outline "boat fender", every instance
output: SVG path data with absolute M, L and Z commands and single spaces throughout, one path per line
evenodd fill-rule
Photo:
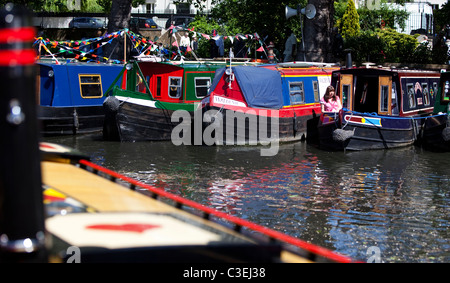
M 354 130 L 347 130 L 339 129 L 335 129 L 332 136 L 334 141 L 343 142 L 347 140 L 353 136 L 354 134 Z
M 104 109 L 106 113 L 116 113 L 118 110 L 120 105 L 120 101 L 115 97 L 113 96 L 109 96 L 104 100 L 103 105 Z
M 450 127 L 447 126 L 447 127 L 443 129 L 442 134 L 443 139 L 446 141 L 450 141 Z

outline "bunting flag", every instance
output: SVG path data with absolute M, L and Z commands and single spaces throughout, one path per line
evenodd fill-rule
M 163 47 L 158 45 L 152 41 L 127 29 L 118 31 L 98 37 L 78 40 L 71 40 L 59 41 L 41 38 L 35 38 L 34 46 L 43 47 L 48 54 L 59 63 L 56 57 L 66 57 L 68 56 L 83 61 L 110 61 L 106 54 L 103 54 L 103 47 L 107 44 L 111 44 L 119 37 L 127 37 L 132 43 L 132 48 L 136 50 L 138 54 L 146 54 L 153 53 L 165 55 L 169 55 L 169 57 L 174 58 L 178 55 L 183 59 L 175 33 L 179 31 L 188 31 L 195 34 L 200 39 L 204 39 L 208 40 L 212 39 L 217 41 L 218 39 L 230 40 L 232 44 L 235 40 L 257 40 L 262 46 L 256 50 L 259 52 L 265 52 L 263 45 L 257 33 L 251 34 L 219 35 L 215 29 L 211 35 L 197 32 L 193 26 L 190 30 L 180 26 L 171 26 L 169 29 L 170 34 L 176 39 L 171 45 L 177 49 L 176 51 L 170 51 Z M 192 51 L 191 47 L 187 47 L 184 55 Z M 115 59 L 114 63 L 122 63 Z

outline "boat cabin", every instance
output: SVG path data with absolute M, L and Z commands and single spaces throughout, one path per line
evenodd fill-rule
M 401 70 L 396 70 L 376 68 L 351 68 L 333 72 L 332 80 L 332 84 L 335 88 L 344 108 L 354 112 L 367 113 L 375 113 L 379 115 L 410 116 L 423 114 L 432 112 L 438 87 L 439 77 L 439 72 L 429 71 Z
M 445 73 L 441 73 L 438 92 L 437 93 L 437 98 L 435 102 L 434 109 L 434 114 L 443 113 L 450 113 L 450 109 L 448 108 L 450 104 L 450 72 L 443 72 Z
M 228 98 L 220 100 L 226 104 L 233 104 L 251 108 L 284 109 L 292 109 L 293 107 L 312 108 L 316 113 L 320 113 L 320 99 L 323 95 L 327 86 L 331 83 L 331 72 L 338 69 L 335 67 L 284 67 L 281 65 L 268 65 L 264 66 L 254 67 L 248 66 L 244 67 L 238 66 L 222 69 L 217 72 L 215 81 L 211 89 L 212 98 L 219 96 Z M 218 97 L 215 102 L 219 102 Z
M 137 62 L 139 68 L 136 72 L 136 76 L 129 76 L 127 73 L 131 66 L 125 70 L 125 74 L 122 81 L 122 89 L 126 89 L 130 91 L 144 93 L 150 92 L 152 98 L 161 102 L 182 103 L 193 103 L 200 100 L 206 96 L 214 76 L 215 70 L 226 65 L 224 64 L 214 64 L 195 62 L 187 62 L 183 63 L 175 62 L 166 63 L 156 62 Z M 133 68 L 134 71 L 138 68 Z
M 122 65 L 106 64 L 84 63 L 54 64 L 55 63 L 38 63 L 39 70 L 37 94 L 37 99 L 38 105 L 44 106 L 55 107 L 90 106 L 101 106 L 103 102 L 104 98 L 103 94 L 113 82 L 122 69 Z
M 269 118 L 271 125 L 270 137 L 281 142 L 300 140 L 312 137 L 317 127 L 318 118 L 321 112 L 320 99 L 331 82 L 331 73 L 338 67 L 318 66 L 310 63 L 300 64 L 290 64 L 264 65 L 256 67 L 250 66 L 237 66 L 224 68 L 217 71 L 211 89 L 209 96 L 202 100 L 202 111 L 205 113 L 211 110 L 221 112 L 225 121 L 224 128 L 235 129 L 235 136 L 221 144 L 251 144 L 261 142 L 264 131 L 260 130 L 270 123 L 265 121 L 265 117 Z M 243 127 L 236 125 L 231 118 L 227 126 L 227 111 L 232 118 L 238 111 L 244 113 L 249 121 L 256 121 L 253 126 L 242 120 Z M 204 128 L 210 126 L 206 121 Z

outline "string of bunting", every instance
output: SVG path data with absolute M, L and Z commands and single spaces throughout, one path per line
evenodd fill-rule
M 211 40 L 209 39 L 218 40 L 221 38 L 230 40 L 232 44 L 236 40 L 257 40 L 262 46 L 256 51 L 264 51 L 261 39 L 257 33 L 244 35 L 240 34 L 232 36 L 224 36 L 218 35 L 215 31 L 210 35 L 194 31 L 195 28 L 189 29 L 179 26 L 171 26 L 168 31 L 175 39 L 172 45 L 178 48 L 176 52 L 167 49 L 150 40 L 127 29 L 120 30 L 115 32 L 98 37 L 79 40 L 70 40 L 60 41 L 45 39 L 42 37 L 35 38 L 34 46 L 39 49 L 39 54 L 42 48 L 59 64 L 57 57 L 61 57 L 70 56 L 80 61 L 95 61 L 99 62 L 106 61 L 111 61 L 109 57 L 104 53 L 103 47 L 108 44 L 112 44 L 115 38 L 126 36 L 130 39 L 133 48 L 138 55 L 144 54 L 146 55 L 158 53 L 161 55 L 169 55 L 173 60 L 178 54 L 182 57 L 192 50 L 188 47 L 183 55 L 175 35 L 179 31 L 188 31 L 193 33 L 201 39 Z M 115 63 L 123 63 L 118 60 L 111 60 Z

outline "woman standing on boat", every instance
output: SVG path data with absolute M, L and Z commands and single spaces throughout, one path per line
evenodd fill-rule
M 323 98 L 320 100 L 321 104 L 321 108 L 322 112 L 339 112 L 339 111 L 342 107 L 340 99 L 336 94 L 333 86 L 328 86 L 325 93 Z

